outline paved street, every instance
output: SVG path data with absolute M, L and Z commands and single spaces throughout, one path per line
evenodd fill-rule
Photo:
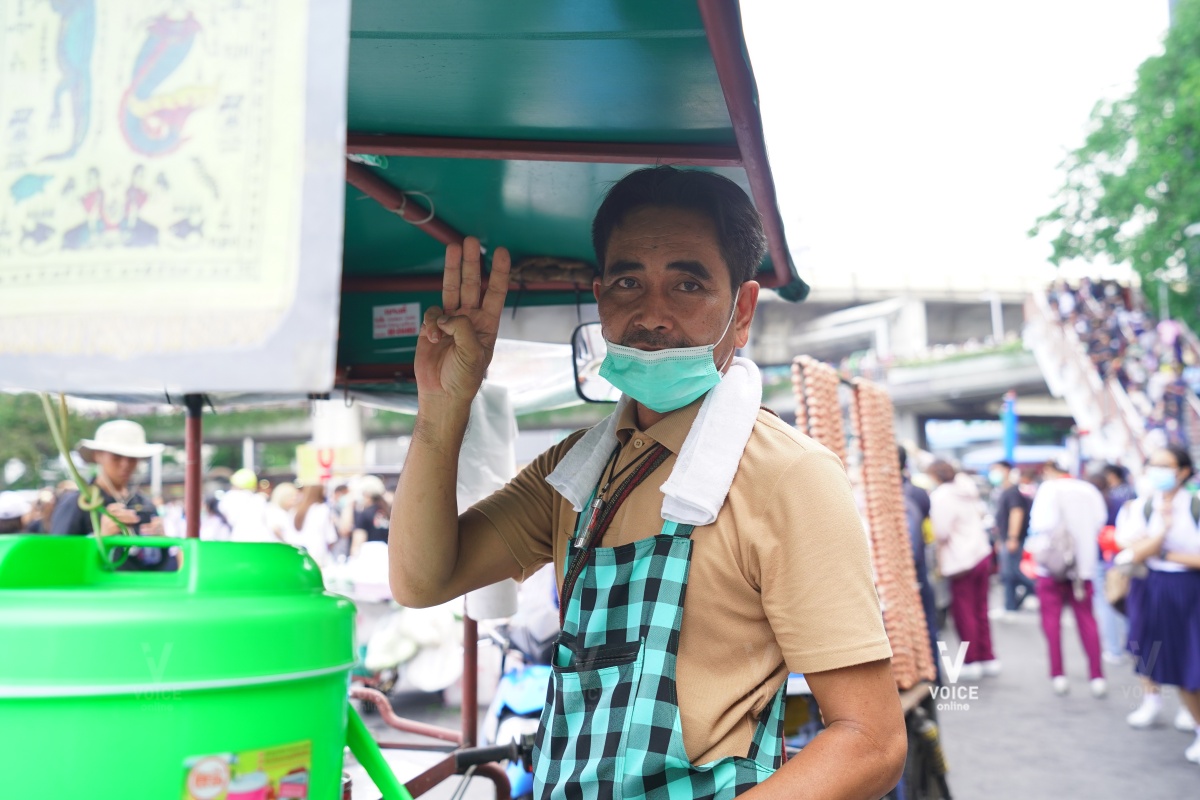
M 995 649 L 1004 666 L 1003 675 L 979 682 L 979 697 L 968 710 L 940 712 L 943 738 L 950 769 L 949 784 L 955 800 L 986 798 L 1033 800 L 1167 800 L 1200 798 L 1200 766 L 1187 762 L 1182 754 L 1193 738 L 1170 726 L 1179 703 L 1173 689 L 1164 690 L 1165 726 L 1147 731 L 1132 730 L 1124 721 L 1125 715 L 1140 703 L 1139 686 L 1131 666 L 1105 665 L 1110 695 L 1099 701 L 1088 693 L 1086 661 L 1069 611 L 1064 614 L 1064 657 L 1072 692 L 1063 698 L 1052 693 L 1048 673 L 1048 658 L 1037 611 L 1024 611 L 1012 622 L 992 621 Z M 950 634 L 952 654 L 958 646 Z M 999 606 L 997 594 L 993 594 L 993 607 Z

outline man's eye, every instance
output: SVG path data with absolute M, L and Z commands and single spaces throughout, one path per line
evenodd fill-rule
M 629 289 L 636 288 L 637 284 L 635 279 L 628 277 L 617 279 L 615 285 L 620 288 Z
M 694 292 L 700 290 L 702 287 L 698 283 L 691 281 L 685 281 L 680 284 L 681 291 L 690 292 Z

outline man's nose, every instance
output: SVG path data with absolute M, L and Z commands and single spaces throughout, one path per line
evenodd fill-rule
M 656 293 L 646 293 L 633 318 L 633 324 L 639 328 L 666 334 L 674 328 L 674 321 L 665 298 L 661 297 Z

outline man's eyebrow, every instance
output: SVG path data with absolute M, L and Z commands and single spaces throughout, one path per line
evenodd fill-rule
M 712 280 L 712 276 L 709 270 L 701 263 L 697 261 L 673 261 L 666 266 L 668 270 L 685 273 L 702 280 Z M 605 268 L 605 275 L 613 276 L 645 272 L 645 266 L 640 262 L 625 260 L 620 260 Z
M 667 269 L 683 272 L 702 280 L 711 280 L 712 276 L 708 269 L 702 263 L 695 261 L 675 261 L 667 265 Z
M 639 262 L 623 260 L 614 263 L 605 269 L 605 273 L 609 275 L 617 275 L 645 271 L 644 265 Z

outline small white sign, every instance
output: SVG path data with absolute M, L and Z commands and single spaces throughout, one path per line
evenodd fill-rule
M 395 305 L 377 306 L 373 307 L 373 339 L 380 339 L 406 337 L 416 337 L 419 332 L 421 317 L 420 303 L 408 303 Z

